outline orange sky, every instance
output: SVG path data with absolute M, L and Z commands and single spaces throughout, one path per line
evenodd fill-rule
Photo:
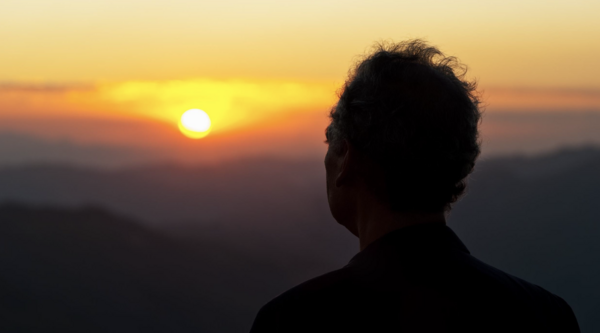
M 190 145 L 202 145 L 206 155 L 222 150 L 254 150 L 284 154 L 286 142 L 296 142 L 293 150 L 320 151 L 327 110 L 335 103 L 335 92 L 342 84 L 348 69 L 374 41 L 420 37 L 459 58 L 470 67 L 469 76 L 478 80 L 482 89 L 487 112 L 600 111 L 600 26 L 598 1 L 427 1 L 411 2 L 389 1 L 226 1 L 212 2 L 187 0 L 147 1 L 4 0 L 0 6 L 0 131 L 22 133 L 51 140 L 67 140 L 83 144 L 103 144 L 184 149 Z M 176 128 L 180 114 L 191 108 L 201 108 L 209 114 L 213 123 L 211 134 L 200 143 L 182 137 Z M 252 133 L 252 140 L 242 133 Z

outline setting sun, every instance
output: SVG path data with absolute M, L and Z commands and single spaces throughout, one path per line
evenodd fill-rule
M 189 138 L 198 139 L 202 138 L 209 134 L 211 127 L 211 122 L 210 118 L 207 113 L 201 110 L 197 109 L 190 109 L 182 114 L 179 124 L 179 128 L 181 132 Z

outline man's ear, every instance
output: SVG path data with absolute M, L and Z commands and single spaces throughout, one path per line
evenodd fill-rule
M 337 176 L 335 180 L 335 186 L 340 187 L 346 184 L 354 178 L 356 170 L 356 163 L 357 153 L 355 149 L 348 141 L 349 140 L 344 140 L 341 144 L 340 151 L 340 164 L 338 168 L 338 172 Z

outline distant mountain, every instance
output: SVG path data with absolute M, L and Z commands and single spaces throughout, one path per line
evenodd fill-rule
M 87 166 L 116 167 L 126 165 L 132 165 L 146 163 L 157 159 L 152 157 L 156 153 L 150 151 L 138 148 L 127 148 L 104 145 L 90 145 L 76 144 L 67 140 L 48 140 L 18 133 L 4 132 L 0 132 L 0 166 L 23 165 L 35 163 L 71 164 Z
M 290 274 L 301 277 L 307 266 L 288 265 L 275 255 L 265 257 L 247 253 L 213 242 L 203 242 L 199 244 L 185 244 L 143 227 L 134 221 L 111 214 L 104 210 L 92 207 L 70 210 L 51 208 L 35 208 L 19 205 L 2 205 L 0 211 L 0 332 L 238 332 L 247 331 L 258 308 L 273 294 L 297 281 L 290 281 Z
M 74 208 L 89 204 L 97 205 L 136 219 L 157 236 L 174 239 L 195 255 L 215 251 L 230 255 L 211 260 L 205 255 L 194 259 L 201 267 L 203 262 L 213 262 L 215 276 L 241 276 L 226 271 L 242 269 L 257 275 L 249 280 L 259 283 L 239 286 L 240 295 L 252 290 L 252 297 L 226 298 L 219 287 L 212 288 L 220 299 L 252 299 L 240 306 L 239 327 L 249 327 L 252 317 L 261 302 L 307 278 L 344 265 L 358 251 L 356 240 L 331 218 L 325 195 L 323 161 L 285 161 L 274 159 L 252 159 L 217 165 L 192 168 L 169 165 L 111 171 L 103 171 L 61 166 L 32 166 L 0 169 L 0 200 Z M 471 177 L 468 193 L 454 208 L 449 217 L 449 225 L 455 230 L 475 256 L 508 272 L 534 282 L 566 299 L 575 311 L 584 332 L 600 331 L 600 321 L 596 315 L 600 303 L 600 248 L 600 212 L 597 208 L 600 201 L 600 149 L 590 147 L 558 151 L 552 154 L 532 157 L 517 156 L 482 160 Z M 218 301 L 204 297 L 207 303 Z
M 161 229 L 190 235 L 189 227 L 198 230 L 211 230 L 211 234 L 220 233 L 228 240 L 240 238 L 244 241 L 233 241 L 243 246 L 251 244 L 264 248 L 271 242 L 282 242 L 292 248 L 306 249 L 306 244 L 312 244 L 308 250 L 318 252 L 326 251 L 320 247 L 326 242 L 315 241 L 316 238 L 340 243 L 344 251 L 357 249 L 356 245 L 350 243 L 353 237 L 345 234 L 330 216 L 325 194 L 324 172 L 322 161 L 285 161 L 273 159 L 253 159 L 233 162 L 228 164 L 197 167 L 193 168 L 169 165 L 106 171 L 60 166 L 7 167 L 0 169 L 0 202 L 16 202 L 73 207 L 90 204 L 105 207 L 120 214 L 136 218 Z
M 475 256 L 503 270 L 536 283 L 566 299 L 573 308 L 580 321 L 583 332 L 600 332 L 600 320 L 597 315 L 600 304 L 600 212 L 600 152 L 592 147 L 578 150 L 566 150 L 534 158 L 513 157 L 481 162 L 471 178 L 469 193 L 451 212 L 450 224 Z

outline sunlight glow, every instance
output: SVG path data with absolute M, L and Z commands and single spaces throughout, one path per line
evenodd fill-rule
M 181 132 L 189 138 L 198 139 L 202 138 L 208 135 L 210 131 L 211 127 L 211 122 L 210 118 L 207 113 L 199 109 L 190 109 L 182 114 L 179 124 L 179 128 Z
M 207 78 L 195 78 L 197 79 L 156 81 L 128 81 L 104 84 L 100 84 L 97 89 L 100 99 L 115 106 L 111 107 L 121 115 L 130 114 L 156 119 L 168 123 L 179 122 L 182 110 L 187 110 L 200 105 L 206 110 L 210 110 L 211 132 L 222 133 L 238 129 L 248 128 L 269 122 L 296 112 L 315 112 L 323 114 L 335 103 L 336 98 L 335 91 L 341 83 L 325 81 L 255 80 L 232 79 L 226 80 L 218 80 Z

